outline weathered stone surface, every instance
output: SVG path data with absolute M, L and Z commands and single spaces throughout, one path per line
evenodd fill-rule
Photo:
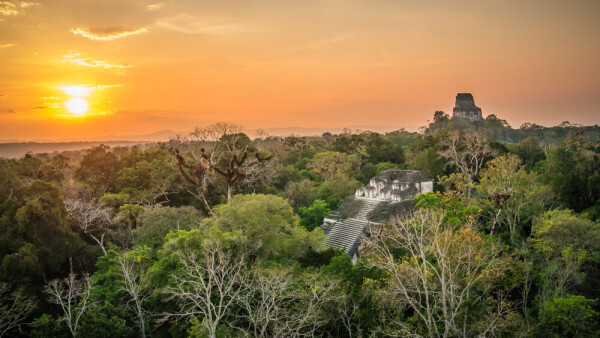
M 474 102 L 474 99 L 471 93 L 458 93 L 456 97 L 456 101 L 455 106 L 453 109 L 453 118 L 467 118 L 473 120 L 483 120 L 481 108 L 477 107 Z
M 433 183 L 424 172 L 409 170 L 389 170 L 381 172 L 370 180 L 369 185 L 360 188 L 355 192 L 355 196 L 347 198 L 336 211 L 325 217 L 324 223 L 321 227 L 328 236 L 328 246 L 345 249 L 345 252 L 352 256 L 358 256 L 363 236 L 367 236 L 372 225 L 379 225 L 385 222 L 390 218 L 410 210 L 414 207 L 414 197 L 420 193 L 425 193 L 433 190 Z
M 399 202 L 403 201 L 412 200 L 417 194 L 432 191 L 433 187 L 433 182 L 429 180 L 424 172 L 411 170 L 387 170 L 381 172 L 370 180 L 369 185 L 359 188 L 355 193 L 355 197 L 362 197 L 374 199 L 397 201 Z

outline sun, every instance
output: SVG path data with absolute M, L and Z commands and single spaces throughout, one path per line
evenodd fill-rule
M 76 98 L 72 98 L 65 103 L 65 105 L 67 109 L 72 115 L 77 116 L 85 116 L 88 111 L 89 107 L 88 103 L 85 99 L 77 97 Z

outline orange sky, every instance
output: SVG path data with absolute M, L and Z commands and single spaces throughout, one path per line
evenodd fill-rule
M 426 124 L 436 110 L 451 112 L 456 92 L 471 92 L 485 115 L 494 113 L 516 127 L 527 121 L 551 126 L 566 120 L 576 123 L 597 124 L 600 120 L 600 1 L 560 0 L 495 1 L 337 0 L 208 1 L 194 0 L 30 0 L 0 2 L 0 140 L 69 140 L 114 135 L 146 134 L 161 130 L 188 131 L 195 126 L 218 121 L 236 122 L 249 130 L 274 127 L 419 126 Z

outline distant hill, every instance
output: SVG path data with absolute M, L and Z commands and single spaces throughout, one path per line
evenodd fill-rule
M 78 142 L 53 142 L 49 143 L 31 142 L 26 142 L 0 143 L 0 157 L 5 158 L 15 158 L 23 156 L 29 152 L 36 154 L 43 153 L 48 153 L 68 151 L 73 151 L 87 149 L 103 144 L 113 147 L 122 146 L 126 146 L 141 145 L 155 142 L 139 141 L 82 141 Z

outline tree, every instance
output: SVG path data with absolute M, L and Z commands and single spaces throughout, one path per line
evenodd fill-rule
M 146 289 L 145 274 L 148 264 L 150 249 L 149 247 L 143 247 L 126 253 L 119 258 L 118 263 L 119 271 L 123 281 L 123 286 L 120 288 L 129 296 L 130 300 L 127 304 L 128 308 L 132 309 L 136 316 L 136 320 L 139 326 L 140 335 L 146 338 L 146 330 L 147 312 L 143 304 L 147 301 L 148 293 Z
M 433 123 L 437 123 L 450 121 L 449 120 L 449 115 L 444 113 L 443 111 L 436 111 L 434 114 L 433 119 Z
M 93 196 L 101 196 L 104 192 L 109 192 L 114 189 L 119 170 L 121 169 L 117 156 L 112 152 L 108 151 L 109 147 L 108 146 L 100 145 L 90 150 L 82 159 L 80 163 L 80 167 L 75 171 L 74 177 L 78 180 L 85 183 L 91 187 Z
M 217 329 L 224 319 L 229 315 L 229 311 L 235 306 L 246 290 L 245 281 L 247 277 L 246 269 L 247 265 L 247 258 L 250 252 L 237 245 L 229 246 L 223 243 L 218 234 L 213 238 L 208 238 L 203 241 L 202 246 L 199 250 L 184 248 L 176 252 L 177 262 L 180 268 L 173 277 L 173 283 L 166 287 L 164 291 L 167 300 L 174 300 L 178 302 L 180 308 L 174 313 L 165 313 L 163 319 L 167 320 L 171 318 L 182 319 L 180 318 L 193 319 L 199 317 L 211 338 L 215 338 Z
M 172 148 L 181 176 L 187 181 L 195 185 L 197 192 L 195 196 L 202 200 L 207 210 L 211 213 L 211 208 L 206 198 L 206 190 L 210 180 L 208 175 L 211 169 L 216 173 L 224 178 L 227 186 L 227 201 L 231 199 L 233 186 L 239 179 L 247 176 L 249 168 L 270 159 L 273 155 L 265 156 L 260 155 L 258 151 L 253 153 L 256 160 L 245 162 L 248 156 L 247 150 L 251 142 L 247 135 L 243 134 L 239 125 L 224 123 L 217 123 L 203 128 L 197 128 L 189 134 L 201 147 L 198 151 L 193 148 L 191 152 L 194 158 L 193 162 L 185 159 L 180 153 L 179 147 L 191 142 L 184 140 L 171 140 L 176 145 Z
M 532 221 L 534 217 L 543 212 L 544 208 L 552 203 L 553 197 L 550 187 L 542 185 L 539 181 L 536 174 L 526 172 L 519 157 L 515 155 L 506 155 L 497 158 L 489 162 L 484 170 L 480 174 L 480 184 L 477 189 L 484 200 L 488 204 L 493 222 L 491 231 L 492 235 L 498 226 L 505 225 L 510 233 L 510 240 L 514 241 L 517 230 L 525 221 Z
M 320 200 L 315 200 L 310 207 L 304 207 L 300 208 L 299 212 L 302 217 L 300 222 L 307 230 L 311 231 L 322 224 L 324 217 L 331 213 L 331 209 L 329 209 L 326 201 Z
M 340 282 L 333 278 L 329 278 L 321 274 L 295 271 L 291 268 L 268 268 L 256 267 L 252 272 L 248 280 L 247 293 L 239 300 L 246 312 L 245 318 L 248 322 L 250 334 L 256 337 L 282 337 L 315 336 L 320 328 L 327 324 L 331 320 L 328 308 L 336 308 L 343 296 L 339 295 Z
M 0 337 L 1 337 L 9 333 L 13 330 L 20 327 L 29 314 L 34 310 L 37 304 L 34 298 L 26 295 L 23 288 L 19 288 L 11 292 L 10 287 L 7 283 L 0 283 Z
M 597 223 L 576 214 L 569 210 L 553 210 L 545 213 L 539 217 L 533 225 L 531 238 L 530 238 L 533 260 L 537 270 L 541 272 L 540 289 L 538 298 L 541 308 L 547 302 L 556 297 L 564 297 L 577 289 L 584 290 L 593 295 L 598 295 L 598 277 L 591 273 L 586 278 L 584 271 L 595 271 L 597 265 L 600 260 L 600 227 Z M 587 283 L 583 282 L 587 279 Z
M 546 337 L 597 337 L 600 333 L 600 325 L 597 323 L 600 318 L 600 314 L 592 308 L 594 301 L 581 296 L 575 296 L 571 295 L 564 298 L 556 298 L 545 304 L 540 314 L 540 320 L 539 335 Z
M 110 209 L 100 203 L 92 201 L 88 202 L 85 202 L 81 200 L 66 200 L 65 205 L 70 216 L 77 228 L 94 240 L 100 247 L 105 256 L 107 253 L 105 247 L 104 240 L 105 236 L 108 232 L 109 228 L 112 224 L 112 219 Z
M 10 235 L 10 240 L 5 240 L 6 246 L 1 248 L 4 255 L 2 262 L 4 277 L 14 279 L 24 278 L 28 281 L 38 281 L 52 278 L 63 272 L 79 268 L 88 265 L 90 260 L 96 258 L 96 253 L 74 232 L 69 228 L 68 216 L 60 189 L 53 184 L 38 180 L 34 180 L 18 192 L 18 198 L 0 220 L 0 224 L 3 229 L 2 234 Z
M 354 170 L 358 168 L 359 163 L 358 158 L 354 155 L 349 155 L 338 152 L 323 152 L 315 154 L 308 166 L 313 172 L 324 180 L 332 180 L 340 175 L 345 176 L 349 175 Z
M 187 230 L 198 228 L 201 221 L 201 216 L 197 209 L 190 206 L 186 206 L 177 208 L 173 207 L 166 207 L 158 205 L 153 207 L 145 207 L 141 213 L 137 217 L 137 228 L 133 230 L 134 244 L 139 245 L 147 245 L 154 248 L 158 248 L 164 242 L 164 238 L 170 231 Z
M 489 140 L 483 135 L 475 133 L 468 133 L 457 130 L 451 130 L 447 137 L 442 139 L 443 150 L 437 153 L 447 160 L 447 166 L 456 166 L 461 173 L 469 175 L 471 182 L 474 182 L 487 157 L 493 157 L 496 153 L 490 146 Z
M 208 229 L 216 227 L 225 232 L 240 231 L 247 240 L 247 245 L 252 247 L 255 255 L 262 258 L 277 258 L 286 257 L 291 258 L 298 257 L 310 248 L 318 249 L 323 248 L 324 234 L 320 228 L 310 232 L 299 225 L 299 219 L 289 204 L 281 197 L 270 195 L 254 194 L 252 195 L 236 195 L 229 203 L 215 207 L 213 218 L 203 219 L 200 229 Z
M 487 239 L 468 224 L 457 230 L 444 226 L 443 215 L 428 209 L 418 210 L 411 218 L 396 221 L 373 233 L 367 242 L 366 257 L 369 264 L 380 269 L 386 274 L 381 287 L 375 287 L 377 297 L 384 308 L 391 308 L 390 326 L 382 328 L 386 334 L 435 336 L 444 337 L 459 335 L 465 336 L 495 334 L 499 325 L 512 311 L 512 305 L 505 297 L 506 290 L 498 288 L 497 283 L 511 267 L 514 263 L 510 256 L 502 257 L 502 246 Z M 405 320 L 398 318 L 405 310 L 415 314 Z
M 90 295 L 93 283 L 88 274 L 84 275 L 81 279 L 77 279 L 75 274 L 70 273 L 68 277 L 62 280 L 56 279 L 48 283 L 45 290 L 49 297 L 49 301 L 54 304 L 59 305 L 63 313 L 62 319 L 66 324 L 73 337 L 77 335 L 77 330 L 80 320 L 84 314 L 93 304 L 90 300 Z

